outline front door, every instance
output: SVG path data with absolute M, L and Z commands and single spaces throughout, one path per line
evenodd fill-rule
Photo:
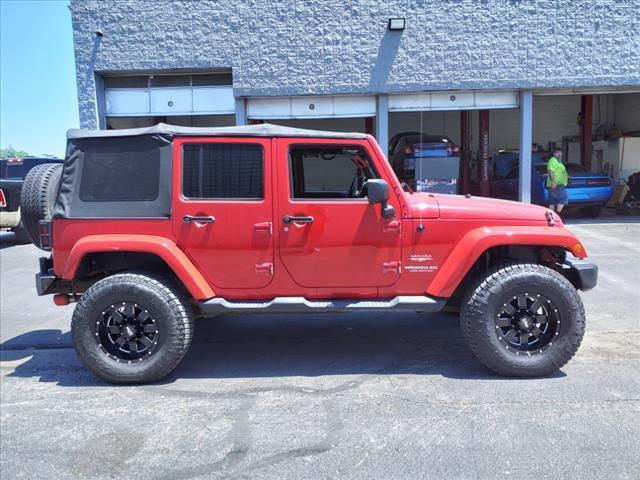
M 272 280 L 274 272 L 273 264 L 274 258 L 271 177 L 271 139 L 221 138 L 209 139 L 185 138 L 174 141 L 173 231 L 178 243 L 213 287 L 237 289 L 266 287 Z
M 399 279 L 401 268 L 401 226 L 399 201 L 390 187 L 389 204 L 395 208 L 396 214 L 393 218 L 383 218 L 380 205 L 369 205 L 363 186 L 367 179 L 381 178 L 368 152 L 368 143 L 364 140 L 345 141 L 277 139 L 278 207 L 274 225 L 279 229 L 278 244 L 280 258 L 288 273 L 297 284 L 306 287 L 318 287 L 347 288 L 389 286 Z

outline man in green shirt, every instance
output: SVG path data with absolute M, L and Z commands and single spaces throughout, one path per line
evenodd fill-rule
M 561 161 L 562 157 L 562 149 L 554 149 L 553 154 L 549 159 L 547 163 L 547 174 L 546 185 L 548 189 L 549 197 L 549 208 L 559 213 L 561 212 L 564 206 L 568 204 L 568 195 L 566 189 L 569 178 L 566 168 Z

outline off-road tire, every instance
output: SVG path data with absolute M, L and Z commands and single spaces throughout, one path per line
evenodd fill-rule
M 72 340 L 78 354 L 85 365 L 97 376 L 109 382 L 117 384 L 132 384 L 158 381 L 174 370 L 189 348 L 194 332 L 194 307 L 180 285 L 172 277 L 144 272 L 116 274 L 101 280 L 90 287 L 81 297 L 73 313 L 71 328 Z M 139 361 L 128 361 L 109 356 L 99 344 L 96 325 L 100 322 L 106 309 L 121 302 L 134 302 L 145 307 L 156 320 L 158 331 L 157 345 L 151 354 Z
M 53 164 L 49 163 L 36 166 L 29 171 L 22 186 L 20 203 L 20 207 L 22 222 L 29 237 L 31 242 L 36 246 L 40 248 L 39 224 L 40 220 L 50 220 L 53 212 L 58 191 L 62 170 L 62 164 Z
M 476 357 L 488 368 L 500 375 L 520 377 L 537 377 L 549 375 L 564 366 L 578 350 L 585 331 L 585 314 L 582 302 L 575 288 L 565 277 L 550 268 L 536 264 L 515 263 L 498 265 L 472 284 L 462 305 L 461 316 L 461 326 L 465 340 Z M 506 345 L 496 326 L 496 318 L 506 302 L 522 292 L 533 296 L 539 294 L 551 300 L 555 306 L 559 320 L 557 335 L 546 348 L 536 352 L 518 352 Z

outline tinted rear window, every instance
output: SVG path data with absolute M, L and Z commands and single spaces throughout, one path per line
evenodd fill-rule
M 158 198 L 159 187 L 160 157 L 155 150 L 137 148 L 132 144 L 129 149 L 124 149 L 116 153 L 109 151 L 89 151 L 85 153 L 79 194 L 79 198 L 85 202 L 119 202 L 152 201 Z
M 243 199 L 254 200 L 263 198 L 263 152 L 261 146 L 248 144 L 217 144 L 186 144 L 183 148 L 183 195 L 188 198 L 219 199 Z

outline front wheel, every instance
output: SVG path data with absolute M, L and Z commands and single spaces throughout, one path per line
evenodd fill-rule
M 181 289 L 171 278 L 144 273 L 124 273 L 110 276 L 92 285 L 81 297 L 73 313 L 71 329 L 73 343 L 79 356 L 88 368 L 100 378 L 113 383 L 142 383 L 160 380 L 171 372 L 184 356 L 191 342 L 194 328 L 193 307 Z
M 535 264 L 511 264 L 497 267 L 478 280 L 472 285 L 462 306 L 461 325 L 464 336 L 471 350 L 481 362 L 496 373 L 507 376 L 532 377 L 549 375 L 564 366 L 578 350 L 585 331 L 585 314 L 583 305 L 577 291 L 567 279 L 550 268 Z

